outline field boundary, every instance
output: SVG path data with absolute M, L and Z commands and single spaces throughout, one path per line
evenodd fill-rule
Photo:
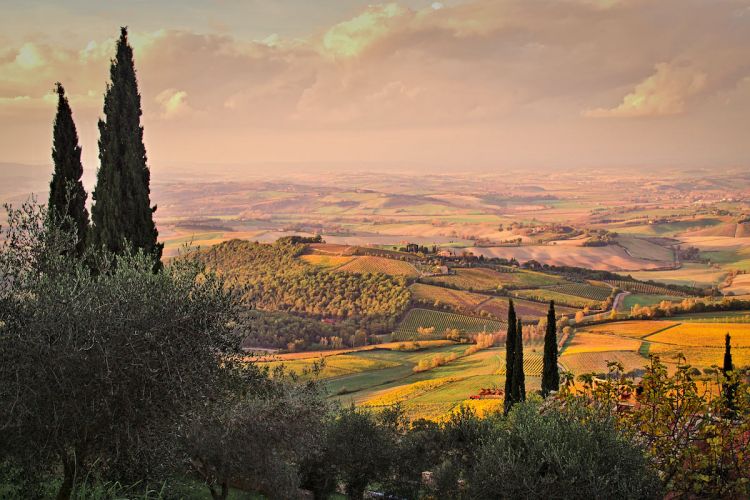
M 644 340 L 652 336 L 665 331 L 679 326 L 683 324 L 683 323 L 678 322 L 673 325 L 668 326 L 655 331 L 647 334 L 638 338 L 642 340 Z

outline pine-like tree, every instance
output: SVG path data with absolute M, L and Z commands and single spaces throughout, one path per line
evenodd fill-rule
M 731 351 L 731 337 L 727 332 L 725 339 L 725 350 L 722 370 L 725 377 L 730 378 L 734 369 Z M 728 381 L 723 384 L 724 393 L 726 400 L 727 408 L 729 413 L 733 414 L 735 410 L 735 396 L 737 384 L 730 381 Z
M 526 398 L 525 381 L 525 377 L 523 364 L 524 360 L 523 351 L 522 322 L 520 318 L 517 321 L 516 334 L 513 370 L 513 382 L 512 395 L 513 403 L 523 402 Z
M 509 299 L 508 319 L 506 341 L 506 359 L 504 403 L 504 410 L 506 414 L 514 403 L 512 394 L 513 390 L 513 380 L 514 358 L 516 335 L 516 318 L 513 301 Z
M 140 249 L 153 256 L 158 268 L 163 246 L 157 242 L 158 232 L 153 220 L 153 213 L 157 206 L 150 207 L 150 176 L 143 139 L 143 129 L 140 123 L 141 112 L 141 99 L 138 90 L 132 50 L 127 37 L 127 28 L 122 28 L 115 59 L 112 60 L 110 72 L 111 80 L 107 87 L 104 103 L 104 120 L 99 120 L 99 156 L 101 164 L 93 197 L 95 201 L 92 210 L 94 244 L 120 255 L 126 249 L 126 240 L 134 250 Z
M 550 301 L 550 305 L 547 316 L 547 321 L 544 346 L 543 371 L 541 385 L 542 396 L 547 397 L 553 391 L 559 391 L 559 385 L 558 352 L 556 324 L 556 315 L 554 305 L 554 301 Z
M 53 141 L 52 156 L 54 167 L 50 188 L 48 208 L 64 227 L 73 226 L 76 230 L 78 241 L 76 247 L 76 251 L 79 256 L 84 252 L 89 230 L 89 216 L 86 206 L 87 195 L 81 180 L 83 169 L 81 161 L 81 149 L 71 109 L 62 84 L 58 82 L 55 89 L 58 96 L 57 111 L 53 127 Z

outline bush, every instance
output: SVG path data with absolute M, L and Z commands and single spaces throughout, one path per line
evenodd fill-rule
M 554 409 L 540 413 L 538 405 L 534 403 L 518 404 L 488 442 L 480 450 L 476 466 L 468 485 L 468 497 L 474 499 L 519 498 L 661 498 L 660 482 L 654 471 L 650 469 L 642 450 L 627 440 L 607 420 L 590 420 L 584 425 L 571 416 Z

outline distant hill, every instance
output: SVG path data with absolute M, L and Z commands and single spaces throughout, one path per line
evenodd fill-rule
M 725 223 L 715 226 L 686 233 L 684 233 L 684 236 L 714 236 L 719 237 L 742 238 L 750 237 L 750 221 L 737 222 L 739 223 L 731 222 Z
M 19 204 L 27 199 L 32 193 L 36 194 L 39 200 L 46 202 L 52 170 L 52 165 L 34 165 L 11 163 L 0 163 L 0 202 L 5 203 Z

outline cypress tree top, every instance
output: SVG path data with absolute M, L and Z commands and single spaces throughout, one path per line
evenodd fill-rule
M 99 120 L 99 157 L 101 162 L 94 197 L 95 203 L 92 209 L 92 216 L 94 224 L 94 241 L 96 245 L 105 247 L 115 253 L 123 253 L 126 240 L 135 249 L 141 249 L 155 258 L 157 266 L 164 246 L 156 242 L 158 233 L 153 220 L 153 213 L 157 207 L 150 207 L 150 176 L 143 139 L 143 129 L 140 123 L 141 112 L 141 99 L 138 89 L 132 49 L 128 42 L 127 28 L 122 28 L 115 59 L 111 63 L 110 73 L 111 81 L 108 85 L 104 101 L 104 119 Z
M 81 149 L 71 109 L 62 84 L 58 82 L 54 86 L 58 97 L 57 111 L 53 127 L 53 138 L 52 157 L 54 165 L 54 170 L 50 185 L 48 209 L 53 212 L 55 217 L 63 220 L 63 226 L 73 225 L 76 231 L 78 242 L 76 248 L 78 255 L 82 254 L 85 247 L 89 224 L 89 215 L 85 205 L 87 194 L 81 181 L 83 170 L 81 159 Z

